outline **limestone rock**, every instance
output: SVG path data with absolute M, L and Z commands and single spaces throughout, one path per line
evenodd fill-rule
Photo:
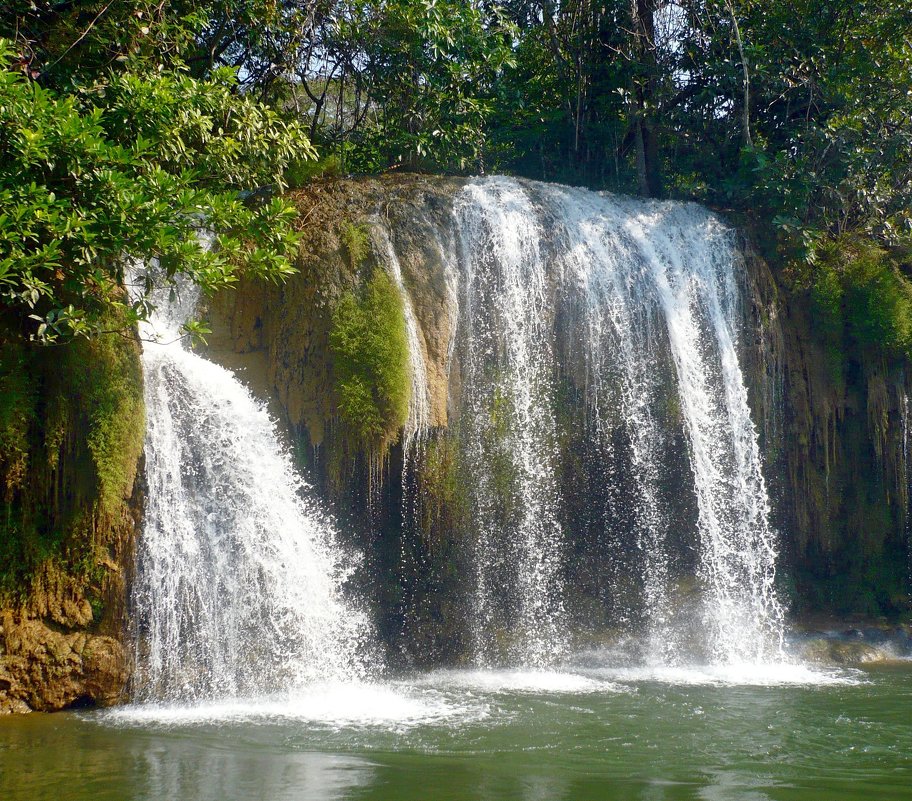
M 801 650 L 801 655 L 805 660 L 822 665 L 853 666 L 885 661 L 891 658 L 892 654 L 885 649 L 869 643 L 835 638 L 816 638 L 805 643 Z
M 92 634 L 83 631 L 61 632 L 40 620 L 8 612 L 4 613 L 0 643 L 0 714 L 30 711 L 55 711 L 79 704 L 110 705 L 121 699 L 129 674 L 129 657 L 122 643 L 109 636 Z
M 303 240 L 297 266 L 299 272 L 279 288 L 243 281 L 237 288 L 220 293 L 212 300 L 208 313 L 212 329 L 208 356 L 239 373 L 259 397 L 277 400 L 276 412 L 296 431 L 304 431 L 311 446 L 320 447 L 331 430 L 337 415 L 332 360 L 328 344 L 332 308 L 340 296 L 363 280 L 358 265 L 349 264 L 342 232 L 348 224 L 362 225 L 381 215 L 388 219 L 419 328 L 429 382 L 431 425 L 440 428 L 448 425 L 451 373 L 449 362 L 456 323 L 452 295 L 455 289 L 447 259 L 453 244 L 438 241 L 436 234 L 450 207 L 452 195 L 461 184 L 457 179 L 388 176 L 379 178 L 317 183 L 292 195 L 300 211 Z M 364 264 L 377 260 L 377 254 L 370 254 Z

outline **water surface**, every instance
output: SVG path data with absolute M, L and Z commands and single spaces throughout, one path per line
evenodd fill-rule
M 649 671 L 578 666 L 570 672 L 440 672 L 374 685 L 325 685 L 302 695 L 184 707 L 135 707 L 0 719 L 0 799 L 121 801 L 336 800 L 408 801 L 416 799 L 559 801 L 699 799 L 799 800 L 812 799 L 912 799 L 912 667 L 909 663 L 857 671 L 812 671 L 806 668 Z

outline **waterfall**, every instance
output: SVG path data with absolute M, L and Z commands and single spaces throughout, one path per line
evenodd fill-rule
M 472 557 L 475 571 L 472 630 L 478 662 L 487 664 L 506 648 L 509 660 L 533 666 L 556 661 L 567 649 L 565 568 L 570 537 L 559 511 L 567 499 L 559 477 L 559 379 L 573 373 L 575 360 L 584 365 L 571 382 L 582 392 L 594 434 L 609 455 L 621 441 L 628 456 L 624 480 L 634 485 L 637 562 L 649 661 L 666 664 L 684 659 L 684 643 L 701 630 L 707 657 L 717 663 L 762 662 L 780 657 L 784 614 L 775 592 L 776 536 L 769 523 L 769 504 L 740 359 L 742 266 L 732 232 L 712 213 L 695 205 L 626 199 L 569 188 L 501 178 L 472 180 L 456 196 L 454 214 L 462 288 L 458 335 L 462 380 L 459 437 L 472 516 Z M 680 427 L 685 438 L 697 520 L 690 547 L 695 552 L 702 599 L 697 622 L 685 629 L 674 584 L 677 568 L 668 533 L 685 540 L 664 498 L 674 477 L 666 461 L 672 424 Z
M 646 663 L 665 666 L 705 659 L 714 664 L 767 663 L 781 658 L 784 614 L 775 589 L 777 545 L 742 365 L 747 280 L 733 232 L 718 217 L 697 205 L 639 200 L 508 178 L 468 180 L 456 193 L 451 209 L 399 224 L 415 226 L 400 238 L 378 217 L 371 225 L 373 249 L 402 296 L 411 362 L 411 401 L 403 433 L 402 552 L 403 609 L 408 607 L 408 582 L 437 581 L 441 588 L 467 584 L 464 600 L 454 588 L 447 608 L 460 610 L 476 665 L 544 668 L 561 662 L 575 645 L 571 633 L 581 620 L 635 635 Z M 146 447 L 147 503 L 133 598 L 137 622 L 137 696 L 142 700 L 192 700 L 295 690 L 315 681 L 356 679 L 371 673 L 369 618 L 341 592 L 355 565 L 298 474 L 269 416 L 232 374 L 185 347 L 178 332 L 197 304 L 192 289 L 183 286 L 173 299 L 162 297 L 145 335 L 144 357 L 148 427 Z M 437 546 L 422 527 L 429 518 L 451 522 L 460 553 L 443 576 L 425 577 L 423 555 Z M 446 436 L 447 459 L 434 464 L 442 492 L 430 514 L 421 514 L 422 464 Z M 441 381 L 449 370 L 449 430 L 429 433 L 441 414 Z M 422 332 L 431 302 L 443 303 L 448 327 Z M 415 272 L 422 255 L 437 266 L 432 277 Z M 585 597 L 575 583 L 583 573 L 593 581 Z
M 465 444 L 469 490 L 473 500 L 474 556 L 476 576 L 473 611 L 476 659 L 484 665 L 496 657 L 492 633 L 510 630 L 509 658 L 524 664 L 543 665 L 553 661 L 566 648 L 563 639 L 565 628 L 560 556 L 562 534 L 557 518 L 558 496 L 556 475 L 555 424 L 551 403 L 552 352 L 547 299 L 547 264 L 541 244 L 545 235 L 529 197 L 514 181 L 499 180 L 470 184 L 457 199 L 455 212 L 464 285 L 461 324 Z
M 403 434 L 403 450 L 407 469 L 409 458 L 425 438 L 429 430 L 430 410 L 426 364 L 419 329 L 410 297 L 404 283 L 401 265 L 389 235 L 377 219 L 371 229 L 375 240 L 377 249 L 383 258 L 402 299 L 405 319 L 410 361 L 411 387 L 408 414 Z
M 314 681 L 347 681 L 365 676 L 371 668 L 368 651 L 372 631 L 366 614 L 344 598 L 341 588 L 357 562 L 340 548 L 331 522 L 319 509 L 292 462 L 267 411 L 231 373 L 190 350 L 180 337 L 180 327 L 193 313 L 198 297 L 190 285 L 180 285 L 169 300 L 167 289 L 153 297 L 157 309 L 142 330 L 146 404 L 148 424 L 145 447 L 146 506 L 133 595 L 137 633 L 135 696 L 140 701 L 190 701 L 294 691 Z

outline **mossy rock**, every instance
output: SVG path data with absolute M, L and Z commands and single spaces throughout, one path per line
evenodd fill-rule
M 127 514 L 126 503 L 131 496 L 144 438 L 144 413 L 138 343 L 130 336 L 107 335 L 91 340 L 79 340 L 57 348 L 36 347 L 15 342 L 0 342 L 0 501 L 4 507 L 0 528 L 0 595 L 26 592 L 32 578 L 48 561 L 56 564 L 55 570 L 89 579 L 106 555 L 95 552 L 106 547 L 106 529 L 120 525 Z

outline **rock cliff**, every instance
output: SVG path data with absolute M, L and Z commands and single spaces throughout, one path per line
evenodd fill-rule
M 0 712 L 51 711 L 84 704 L 108 705 L 122 699 L 130 668 L 130 650 L 127 641 L 127 601 L 139 504 L 135 490 L 144 431 L 139 345 L 130 337 L 111 336 L 94 342 L 79 342 L 57 348 L 36 349 L 10 342 L 0 343 L 0 442 L 0 495 L 3 511 L 0 527 Z

